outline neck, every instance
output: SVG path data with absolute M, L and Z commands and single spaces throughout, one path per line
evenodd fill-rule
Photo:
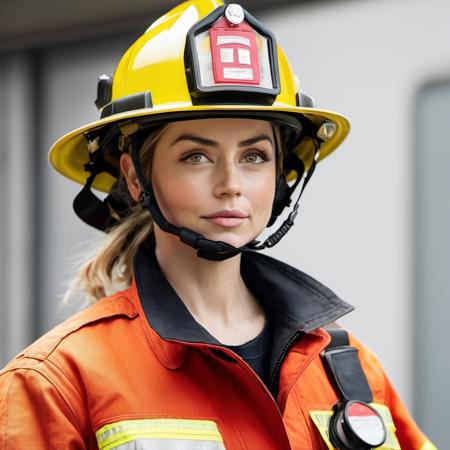
M 240 273 L 241 254 L 223 261 L 211 261 L 197 257 L 196 250 L 180 242 L 178 237 L 165 233 L 155 227 L 156 249 L 156 256 L 161 269 L 166 278 L 183 302 L 195 320 L 199 323 L 221 342 L 232 345 L 237 345 L 253 338 L 259 333 L 264 325 L 264 314 L 263 310 L 245 284 Z

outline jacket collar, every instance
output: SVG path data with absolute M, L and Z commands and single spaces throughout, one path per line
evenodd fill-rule
M 286 331 L 308 333 L 339 318 L 354 309 L 349 304 L 341 300 L 329 289 L 304 273 L 284 263 L 259 253 L 243 253 L 241 263 L 241 273 L 246 284 L 262 304 L 277 327 Z M 193 317 L 163 275 L 157 262 L 153 246 L 143 245 L 137 252 L 134 263 L 136 289 L 146 317 L 151 327 L 162 339 L 219 345 L 221 344 L 203 328 Z

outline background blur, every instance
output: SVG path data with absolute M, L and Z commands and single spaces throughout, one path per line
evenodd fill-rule
M 378 354 L 395 385 L 423 429 L 439 448 L 449 448 L 450 430 L 444 424 L 450 402 L 450 360 L 447 348 L 447 323 L 450 311 L 450 154 L 448 140 L 450 125 L 450 2 L 443 0 L 421 0 L 247 1 L 240 3 L 273 30 L 298 75 L 304 90 L 315 98 L 317 106 L 347 114 L 353 126 L 349 137 L 337 152 L 320 165 L 303 199 L 296 226 L 270 254 L 301 268 L 332 288 L 340 297 L 356 306 L 356 311 L 342 321 Z M 47 162 L 47 152 L 52 143 L 65 133 L 99 117 L 94 104 L 98 74 L 112 73 L 121 54 L 148 25 L 177 2 L 150 0 L 103 0 L 70 2 L 17 0 L 10 2 L 0 0 L 0 366 L 4 365 L 13 355 L 76 309 L 60 305 L 66 283 L 73 274 L 75 256 L 88 249 L 101 235 L 85 226 L 72 212 L 71 202 L 80 188 L 51 170 Z

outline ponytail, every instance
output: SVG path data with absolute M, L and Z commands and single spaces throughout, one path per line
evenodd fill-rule
M 142 208 L 140 204 L 136 204 L 130 197 L 125 180 L 121 176 L 117 185 L 123 199 L 130 205 L 127 216 L 123 218 L 107 233 L 105 238 L 93 256 L 83 263 L 77 274 L 69 284 L 68 289 L 63 298 L 64 303 L 68 303 L 77 293 L 84 293 L 87 297 L 88 302 L 92 304 L 104 297 L 131 286 L 133 274 L 133 261 L 139 246 L 149 238 L 153 232 L 153 222 L 148 210 Z M 151 165 L 154 149 L 166 127 L 166 125 L 149 134 L 145 140 L 140 150 L 140 155 L 141 166 L 147 168 L 146 176 L 150 176 L 151 170 Z M 131 148 L 126 148 L 123 152 L 129 152 Z

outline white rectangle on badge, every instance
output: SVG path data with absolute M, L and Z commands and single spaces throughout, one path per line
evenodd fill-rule
M 226 35 L 224 36 L 218 36 L 217 39 L 217 45 L 234 44 L 239 44 L 247 46 L 250 46 L 250 39 L 241 36 L 231 35 Z
M 238 48 L 238 60 L 240 64 L 245 65 L 251 65 L 250 52 L 248 49 Z
M 241 68 L 225 67 L 223 73 L 224 78 L 236 80 L 253 80 L 253 70 L 250 68 Z
M 222 63 L 233 63 L 234 61 L 234 49 L 232 48 L 220 48 L 220 59 Z

